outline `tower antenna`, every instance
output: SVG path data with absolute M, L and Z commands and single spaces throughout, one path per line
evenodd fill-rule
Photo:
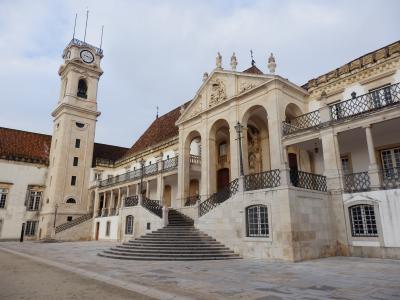
M 87 8 L 86 15 L 86 21 L 85 28 L 84 39 L 84 43 L 86 39 L 86 35 L 88 20 L 89 10 Z
M 101 36 L 100 47 L 98 48 L 102 49 L 103 34 L 104 26 L 105 25 L 102 25 Z
M 255 61 L 253 57 L 253 52 L 254 51 L 250 50 L 251 58 L 251 65 L 254 66 L 255 65 Z
M 77 18 L 77 14 L 76 12 L 74 24 L 73 37 L 73 41 L 75 38 L 76 24 Z

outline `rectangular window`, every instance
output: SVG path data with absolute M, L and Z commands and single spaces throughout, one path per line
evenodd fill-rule
M 28 207 L 28 210 L 39 210 L 40 203 L 42 195 L 42 192 L 36 191 L 30 191 Z
M 78 159 L 79 161 L 78 157 L 74 157 L 73 160 L 73 166 L 78 166 Z
M 352 173 L 352 166 L 351 162 L 350 155 L 342 155 L 341 158 L 343 173 L 343 174 L 347 175 Z
M 102 176 L 102 174 L 100 173 L 95 173 L 94 176 L 94 180 L 96 181 L 100 181 Z
M 385 179 L 396 180 L 400 180 L 400 147 L 395 147 L 397 148 L 386 149 L 382 150 L 380 154 L 381 154 L 381 160 L 383 171 L 383 178 Z
M 106 226 L 106 234 L 104 235 L 109 236 L 110 236 L 110 232 L 111 222 L 109 221 L 107 221 Z
M 75 144 L 75 148 L 80 148 L 80 139 L 76 139 Z
M 377 237 L 378 233 L 375 215 L 374 208 L 372 205 L 360 204 L 362 205 L 356 205 L 349 207 L 350 220 L 351 224 L 352 234 L 353 237 Z
M 0 188 L 0 208 L 5 208 L 8 192 L 8 189 Z
M 34 236 L 35 234 L 38 221 L 28 221 L 26 222 L 25 231 L 25 235 L 28 236 Z
M 67 222 L 68 222 L 72 221 L 73 217 L 71 216 L 67 216 Z
M 75 186 L 76 184 L 76 176 L 72 176 L 71 179 L 71 186 Z

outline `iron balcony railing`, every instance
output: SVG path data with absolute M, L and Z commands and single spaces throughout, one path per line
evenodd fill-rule
M 385 107 L 391 106 L 400 103 L 400 82 L 392 85 L 384 87 L 380 89 L 375 90 L 368 93 L 345 101 L 330 105 L 330 111 L 331 119 L 335 121 L 345 119 L 366 113 L 379 110 Z
M 365 191 L 369 191 L 371 187 L 370 178 L 368 172 L 357 172 L 359 173 L 346 174 L 343 176 L 344 186 L 344 191 L 348 193 L 360 192 Z
M 159 163 L 155 163 L 144 167 L 143 173 L 143 177 L 153 176 L 161 172 L 171 171 L 172 170 L 177 169 L 178 163 L 178 155 L 176 157 L 161 161 L 161 165 L 162 167 L 160 171 L 159 167 Z M 131 171 L 123 174 L 110 177 L 99 182 L 99 187 L 104 187 L 133 180 L 139 180 L 142 175 L 141 169 Z
M 307 189 L 320 191 L 325 192 L 327 191 L 326 178 L 325 176 L 301 171 L 295 169 L 291 169 L 290 172 L 290 176 L 291 184 L 296 187 Z
M 380 174 L 381 176 L 381 187 L 384 189 L 391 189 L 400 188 L 400 167 L 397 167 L 393 168 L 389 168 L 381 170 Z
M 217 206 L 224 202 L 235 194 L 237 193 L 239 186 L 239 180 L 235 179 L 226 186 L 219 191 L 213 194 L 206 200 L 199 204 L 199 215 L 202 216 Z
M 189 162 L 192 166 L 192 164 L 197 165 L 201 165 L 201 156 L 197 155 L 190 155 L 189 158 Z
M 115 163 L 115 160 L 106 159 L 100 158 L 96 158 L 95 160 L 95 164 L 96 166 L 113 167 Z
M 144 207 L 161 218 L 162 218 L 163 213 L 162 212 L 162 206 L 160 205 L 160 201 L 152 200 L 148 199 L 148 198 L 143 196 L 143 200 L 142 203 L 143 207 Z
M 293 119 L 283 122 L 283 134 L 286 135 L 303 130 L 309 129 L 317 126 L 321 123 L 319 111 L 317 110 L 299 116 Z
M 124 203 L 124 207 L 130 207 L 137 206 L 139 202 L 139 199 L 137 195 L 132 195 L 134 196 L 129 196 L 125 198 Z
M 264 172 L 253 174 L 245 175 L 244 178 L 244 187 L 245 191 L 263 189 L 276 187 L 280 185 L 280 170 L 276 169 L 277 170 L 272 170 Z
M 163 172 L 167 172 L 176 169 L 178 166 L 178 157 L 176 156 L 177 157 L 170 158 L 162 161 L 162 170 Z
M 74 38 L 70 41 L 69 45 L 86 46 L 88 46 L 94 48 L 96 52 L 96 54 L 103 55 L 103 50 L 99 48 L 89 44 L 85 42 L 75 38 Z

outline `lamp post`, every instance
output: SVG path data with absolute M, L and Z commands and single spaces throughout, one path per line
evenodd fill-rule
M 54 221 L 53 228 L 57 227 L 56 226 L 56 220 L 57 216 L 58 204 L 55 205 L 54 217 Z
M 145 161 L 142 157 L 140 161 L 141 169 L 141 173 L 140 188 L 140 194 L 142 197 L 143 193 L 143 184 L 144 168 Z
M 243 161 L 242 144 L 242 139 L 243 125 L 241 125 L 239 121 L 238 121 L 236 125 L 234 127 L 237 133 L 237 138 L 239 145 L 239 149 L 240 167 L 240 176 L 244 176 Z

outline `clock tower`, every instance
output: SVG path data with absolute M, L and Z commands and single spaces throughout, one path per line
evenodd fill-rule
M 40 213 L 39 234 L 40 239 L 54 237 L 56 226 L 75 219 L 80 216 L 90 213 L 90 207 L 88 190 L 90 171 L 92 164 L 96 121 L 100 113 L 97 109 L 97 93 L 99 79 L 103 72 L 100 65 L 103 54 L 102 50 L 79 40 L 74 38 L 67 46 L 63 53 L 64 62 L 60 67 L 58 72 L 61 79 L 61 88 L 58 103 L 52 114 L 53 120 L 53 132 L 49 158 L 49 165 L 42 208 Z M 75 235 L 74 239 L 84 238 Z

